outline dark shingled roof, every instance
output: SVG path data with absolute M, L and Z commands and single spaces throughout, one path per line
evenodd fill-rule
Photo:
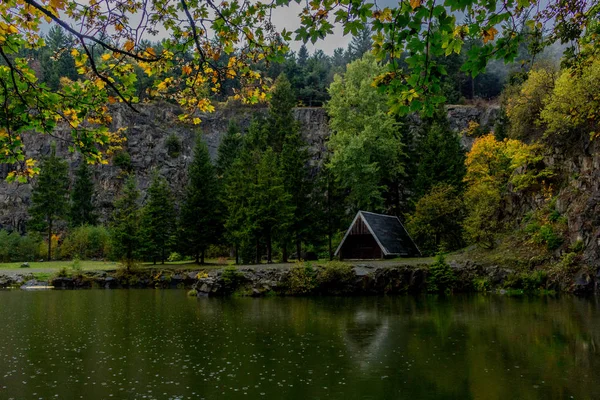
M 371 229 L 376 239 L 381 246 L 385 255 L 393 255 L 420 256 L 420 252 L 400 221 L 397 217 L 363 211 L 359 211 L 364 220 Z

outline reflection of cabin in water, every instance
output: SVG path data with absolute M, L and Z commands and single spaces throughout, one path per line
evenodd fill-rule
M 362 211 L 359 211 L 356 216 L 335 253 L 335 255 L 339 255 L 340 259 L 376 259 L 394 257 L 413 257 L 421 255 L 419 250 L 398 218 L 398 217 Z

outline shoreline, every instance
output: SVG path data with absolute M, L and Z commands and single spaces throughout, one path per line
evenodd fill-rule
M 89 271 L 72 271 L 66 276 L 53 276 L 46 280 L 37 278 L 30 271 L 20 271 L 9 274 L 0 273 L 0 288 L 5 289 L 111 289 L 149 288 L 162 289 L 184 289 L 199 297 L 210 296 L 323 296 L 332 295 L 345 296 L 436 293 L 441 291 L 432 290 L 430 263 L 403 263 L 401 259 L 381 262 L 359 262 L 346 263 L 340 262 L 248 265 L 240 266 L 213 266 L 181 269 L 173 266 L 147 268 L 129 271 L 121 269 L 112 269 Z M 493 292 L 503 294 L 538 294 L 569 293 L 579 295 L 600 293 L 600 277 L 582 270 L 575 274 L 555 276 L 543 270 L 522 272 L 496 265 L 485 265 L 471 261 L 451 261 L 447 263 L 453 281 L 446 293 Z

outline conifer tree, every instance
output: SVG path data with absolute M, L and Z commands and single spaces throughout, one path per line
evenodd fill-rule
M 75 173 L 75 180 L 72 192 L 71 191 L 70 220 L 71 226 L 75 227 L 88 224 L 89 225 L 95 225 L 97 222 L 97 216 L 94 211 L 95 210 L 92 202 L 92 198 L 94 193 L 94 185 L 92 179 L 92 174 L 90 169 L 85 160 L 82 160 L 80 165 Z
M 260 159 L 256 166 L 256 182 L 252 190 L 253 195 L 250 199 L 248 216 L 266 242 L 267 254 L 267 262 L 272 263 L 272 244 L 274 236 L 286 232 L 294 216 L 294 207 L 291 203 L 291 196 L 286 192 L 283 179 L 276 155 L 272 148 L 268 148 L 265 152 L 260 155 Z M 257 263 L 261 260 L 257 256 Z
M 217 179 L 215 168 L 212 164 L 207 146 L 201 139 L 197 138 L 194 153 L 193 163 L 189 166 L 188 178 L 183 205 L 182 204 L 179 232 L 180 240 L 185 254 L 193 255 L 197 263 L 204 264 L 205 252 L 209 245 L 214 243 L 219 233 L 220 218 L 218 214 L 219 204 L 219 183 Z M 232 156 L 227 152 L 220 152 L 223 169 L 230 160 L 224 161 L 226 157 Z M 230 124 L 228 144 L 232 144 L 233 140 L 229 141 L 235 134 Z M 228 150 L 232 150 L 232 145 Z
M 450 129 L 445 115 L 438 116 L 434 120 L 426 124 L 426 133 L 419 146 L 419 153 L 417 171 L 415 179 L 415 188 L 416 200 L 430 191 L 432 187 L 439 183 L 445 183 L 453 186 L 458 189 L 462 188 L 463 184 L 463 179 L 466 173 L 465 162 L 465 152 L 460 142 L 459 136 Z
M 309 155 L 305 141 L 301 137 L 299 126 L 293 114 L 293 109 L 295 105 L 295 98 L 290 83 L 283 74 L 277 79 L 270 103 L 269 114 L 266 126 L 269 144 L 279 157 L 283 182 L 285 190 L 290 196 L 291 204 L 295 210 L 287 232 L 283 231 L 280 240 L 282 245 L 283 261 L 287 262 L 287 245 L 290 240 L 296 243 L 297 258 L 301 258 L 301 244 L 308 229 L 311 207 L 308 196 L 310 192 L 309 169 Z
M 68 166 L 65 161 L 56 156 L 56 147 L 54 142 L 51 147 L 51 152 L 49 156 L 43 159 L 40 168 L 40 173 L 33 188 L 32 195 L 32 205 L 29 212 L 32 217 L 31 225 L 33 229 L 40 231 L 46 231 L 48 243 L 47 258 L 49 262 L 52 258 L 52 235 L 56 221 L 63 219 L 66 215 L 68 210 L 68 187 L 69 183 L 68 174 Z
M 231 167 L 240 152 L 243 142 L 241 132 L 234 120 L 229 121 L 228 129 L 221 142 L 218 148 L 218 152 L 216 164 L 216 172 L 219 177 L 223 177 Z
M 140 195 L 134 175 L 130 175 L 127 179 L 122 194 L 115 202 L 112 216 L 111 227 L 112 248 L 115 256 L 123 260 L 128 270 L 130 269 L 139 246 L 140 208 L 138 203 Z
M 142 210 L 141 215 L 140 235 L 142 240 L 141 246 L 144 257 L 152 260 L 155 265 L 158 259 L 163 265 L 168 255 L 168 251 L 174 240 L 175 226 L 175 214 L 172 196 L 168 183 L 164 177 L 155 169 L 152 174 L 152 181 L 150 186 L 147 191 L 148 197 L 147 201 Z

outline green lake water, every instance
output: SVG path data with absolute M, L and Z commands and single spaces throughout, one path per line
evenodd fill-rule
M 488 296 L 418 297 L 305 298 L 265 298 L 195 299 L 178 290 L 109 290 L 24 292 L 16 290 L 0 292 L 0 399 L 367 399 L 600 399 L 600 304 L 597 299 Z

